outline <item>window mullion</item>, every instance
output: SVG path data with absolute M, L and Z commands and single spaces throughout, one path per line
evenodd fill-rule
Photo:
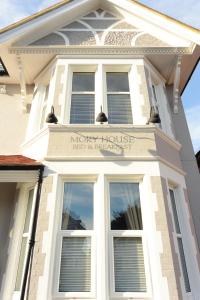
M 65 110 L 66 118 L 66 123 L 69 124 L 70 124 L 70 116 L 72 97 L 71 98 L 72 92 L 72 82 L 73 74 L 72 70 L 68 64 L 68 81 L 66 91 L 67 89 L 66 98 L 66 106 Z
M 103 100 L 104 96 L 103 87 L 104 86 L 103 79 L 103 65 L 101 64 L 99 64 L 95 75 L 95 123 L 97 117 L 100 112 L 101 105 L 103 108 L 103 112 L 104 110 L 104 105 Z
M 63 91 L 62 96 L 63 94 L 62 100 L 61 111 L 60 118 L 61 124 L 68 123 L 69 118 L 68 113 L 69 115 L 69 109 L 70 105 L 69 96 L 70 95 L 69 90 L 70 86 L 69 88 L 70 81 L 69 78 L 70 74 L 69 67 L 68 63 L 65 63 L 65 69 L 63 79 Z

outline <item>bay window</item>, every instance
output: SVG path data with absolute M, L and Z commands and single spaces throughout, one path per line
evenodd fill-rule
M 60 78 L 59 72 L 54 71 L 56 67 L 42 77 L 37 80 L 40 87 L 35 97 L 36 106 L 35 103 L 31 109 L 30 123 L 38 122 L 35 124 L 30 124 L 30 132 L 35 133 L 44 127 L 46 116 L 51 110 L 51 104 L 55 109 L 55 114 L 58 119 L 58 124 L 70 125 L 89 125 L 98 124 L 96 119 L 102 109 L 106 115 L 108 120 L 108 124 L 115 125 L 145 125 L 149 116 L 147 109 L 142 107 L 147 104 L 143 102 L 144 90 L 141 89 L 141 77 L 137 68 L 137 64 L 134 60 L 124 61 L 124 65 L 120 62 L 118 65 L 115 59 L 108 62 L 104 60 L 87 61 L 82 60 L 78 61 L 74 60 L 67 62 L 64 59 L 59 61 L 58 66 L 63 66 L 63 73 Z M 164 91 L 165 84 L 159 76 L 158 72 L 151 71 L 151 67 L 149 64 L 149 76 L 142 79 L 147 80 L 144 85 L 149 85 L 150 96 L 149 100 L 150 104 L 158 111 L 162 122 L 162 129 L 171 135 L 170 122 L 170 116 L 166 117 L 167 113 L 167 100 Z
M 56 288 L 56 298 L 66 298 L 81 299 L 95 297 L 96 291 L 96 283 L 97 278 L 104 278 L 108 275 L 105 272 L 109 272 L 110 283 L 108 292 L 111 298 L 113 297 L 128 298 L 133 297 L 146 296 L 149 290 L 146 278 L 146 261 L 144 249 L 144 238 L 142 217 L 139 187 L 139 183 L 130 181 L 108 181 L 108 197 L 104 197 L 104 192 L 102 192 L 102 198 L 94 191 L 102 191 L 100 181 L 95 182 L 87 181 L 79 181 L 74 179 L 74 181 L 63 181 L 62 207 L 58 232 L 58 254 L 56 258 L 57 281 Z M 109 245 L 105 252 L 109 260 L 106 269 L 102 269 L 98 262 L 101 258 L 97 256 L 96 242 L 98 239 L 98 245 Z M 102 201 L 105 203 L 106 213 L 100 207 L 97 201 Z M 103 231 L 107 231 L 109 235 L 99 234 L 97 237 L 95 233 Z M 100 276 L 99 272 L 103 272 Z

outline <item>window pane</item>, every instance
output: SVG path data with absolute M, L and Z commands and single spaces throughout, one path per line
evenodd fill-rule
M 110 183 L 110 203 L 111 225 L 111 230 L 142 230 L 142 221 L 140 201 L 139 190 L 139 184 L 135 183 Z
M 128 73 L 109 73 L 108 71 L 107 76 L 107 91 L 110 92 L 129 92 L 129 86 L 128 77 Z
M 94 124 L 95 117 L 94 112 L 95 114 L 95 99 L 94 95 L 86 95 L 88 94 L 81 95 L 77 95 L 73 94 L 72 96 L 71 103 L 70 122 L 72 124 Z
M 87 237 L 64 237 L 62 245 L 61 264 L 60 271 L 59 292 L 89 292 L 91 288 L 91 238 Z
M 93 183 L 64 183 L 64 199 L 63 203 L 62 224 L 62 230 L 93 230 Z
M 174 194 L 174 191 L 172 190 L 170 190 L 170 195 L 172 207 L 173 214 L 175 226 L 176 233 L 180 234 L 181 233 L 179 223 L 177 211 L 176 206 Z
M 114 260 L 115 282 L 115 292 L 146 292 L 146 283 L 144 263 L 142 240 L 140 237 L 120 238 L 116 237 L 114 240 Z
M 17 274 L 15 287 L 15 291 L 19 291 L 21 287 L 21 283 L 23 271 L 24 265 L 25 256 L 27 243 L 27 238 L 25 237 L 23 237 L 22 240 L 20 254 L 18 268 Z
M 190 284 L 188 276 L 187 268 L 186 264 L 184 251 L 182 242 L 182 238 L 178 238 L 178 244 L 180 256 L 181 263 L 184 280 L 186 293 L 187 292 L 191 292 Z
M 34 189 L 30 190 L 29 195 L 27 207 L 26 216 L 25 222 L 24 229 L 23 233 L 27 233 L 29 232 L 30 220 L 32 208 L 33 198 L 34 190 L 32 190 Z
M 108 123 L 111 124 L 132 124 L 133 122 L 132 115 L 131 104 L 130 95 L 114 94 L 109 94 L 107 95 L 108 115 Z
M 75 73 L 77 72 L 73 73 L 72 90 L 74 92 L 94 91 L 94 73 Z

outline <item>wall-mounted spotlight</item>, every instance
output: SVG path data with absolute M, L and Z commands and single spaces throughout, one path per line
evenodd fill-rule
M 150 117 L 147 123 L 148 124 L 156 124 L 161 123 L 160 117 L 158 112 L 154 106 L 151 106 L 150 115 Z
M 109 121 L 108 120 L 108 119 L 104 112 L 102 112 L 102 105 L 101 107 L 101 111 L 98 115 L 96 119 L 97 122 L 101 122 L 99 123 L 102 124 Z
M 52 123 L 57 124 L 58 120 L 54 113 L 54 106 L 51 106 L 51 111 L 48 115 L 46 119 L 47 124 L 48 123 Z

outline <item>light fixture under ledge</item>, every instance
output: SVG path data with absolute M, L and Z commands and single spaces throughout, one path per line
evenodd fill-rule
M 158 111 L 155 110 L 157 109 L 153 106 L 151 106 L 150 115 L 150 117 L 147 123 L 147 125 L 150 124 L 157 124 L 161 123 L 160 117 Z
M 46 119 L 46 123 L 52 123 L 57 124 L 58 120 L 54 113 L 54 106 L 51 106 L 51 113 L 49 113 Z
M 108 122 L 108 120 L 106 115 L 103 111 L 102 113 L 102 105 L 101 107 L 101 111 L 98 115 L 96 119 L 97 122 L 101 122 L 99 123 L 102 124 L 106 122 Z

